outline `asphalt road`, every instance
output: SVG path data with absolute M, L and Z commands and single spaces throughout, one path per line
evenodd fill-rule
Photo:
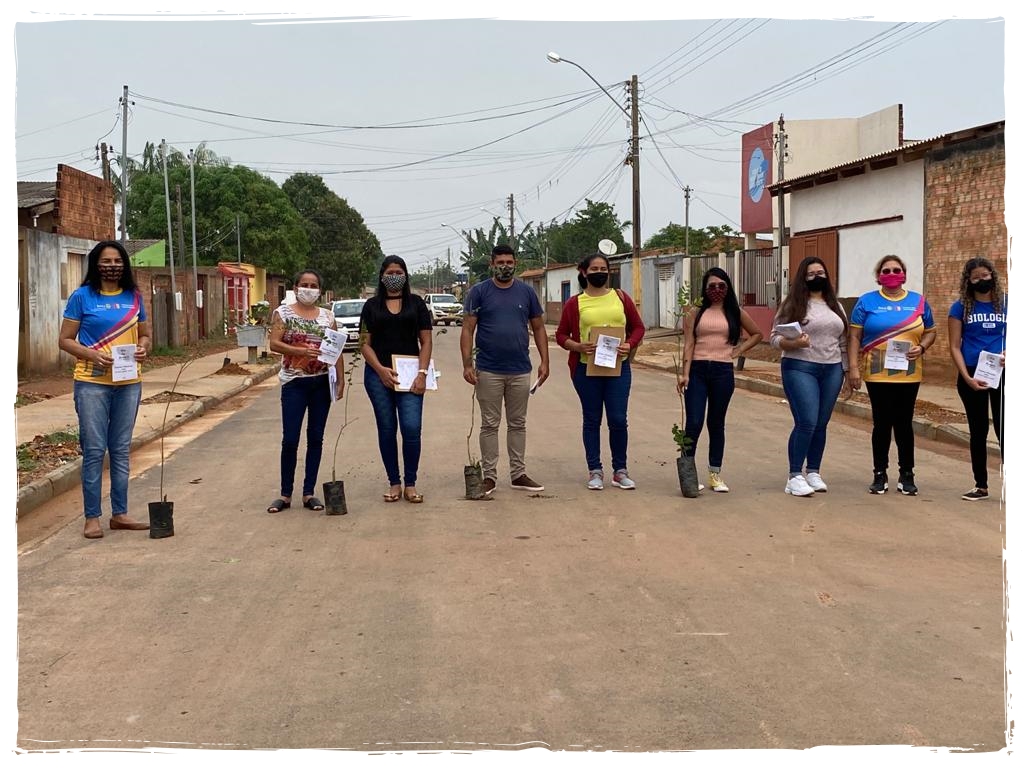
M 527 747 L 651 751 L 901 744 L 995 751 L 1005 747 L 1002 509 L 995 501 L 969 505 L 958 498 L 971 479 L 966 460 L 918 449 L 919 497 L 869 496 L 870 444 L 864 429 L 833 423 L 823 474 L 830 493 L 805 499 L 784 496 L 789 411 L 781 401 L 738 390 L 731 405 L 724 475 L 733 492 L 682 499 L 675 474 L 671 424 L 680 418 L 671 375 L 637 369 L 630 404 L 630 469 L 639 489 L 587 492 L 578 407 L 561 350 L 552 347 L 552 377 L 529 404 L 528 472 L 547 486 L 537 495 L 509 490 L 504 449 L 493 501 L 462 501 L 471 388 L 462 381 L 455 329 L 435 339 L 442 389 L 427 396 L 420 482 L 425 504 L 387 504 L 373 421 L 358 373 L 337 465 L 351 514 L 337 517 L 295 508 L 270 516 L 264 508 L 277 494 L 280 411 L 275 380 L 256 387 L 230 411 L 170 438 L 163 485 L 175 508 L 175 537 L 153 541 L 144 533 L 117 531 L 96 542 L 82 539 L 77 490 L 51 501 L 74 522 L 19 553 L 19 747 L 24 749 L 185 747 L 452 750 Z M 135 457 L 132 502 L 139 515 L 159 496 L 159 468 L 149 447 Z M 343 413 L 333 409 L 320 481 L 330 480 L 333 444 Z

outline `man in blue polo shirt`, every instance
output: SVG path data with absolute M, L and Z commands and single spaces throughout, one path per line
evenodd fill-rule
M 492 279 L 473 286 L 466 297 L 460 344 L 464 367 L 464 379 L 475 387 L 481 413 L 480 444 L 485 493 L 490 496 L 496 486 L 499 445 L 498 435 L 503 403 L 507 422 L 507 448 L 509 456 L 511 487 L 518 490 L 541 491 L 545 488 L 526 474 L 525 457 L 527 408 L 530 394 L 532 365 L 529 346 L 529 333 L 531 329 L 540 357 L 537 386 L 545 382 L 549 372 L 548 339 L 540 304 L 535 292 L 523 282 L 515 279 L 516 261 L 512 247 L 498 244 L 491 252 Z M 475 361 L 473 356 L 474 334 L 476 350 Z

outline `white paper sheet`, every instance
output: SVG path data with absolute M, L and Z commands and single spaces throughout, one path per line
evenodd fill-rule
M 325 339 L 321 342 L 318 360 L 333 366 L 338 360 L 342 353 L 344 345 L 347 339 L 347 333 L 336 331 L 332 329 L 325 329 Z
M 892 340 L 887 343 L 884 367 L 890 370 L 909 370 L 909 362 L 907 355 L 912 345 L 910 341 L 898 341 Z
M 112 379 L 114 382 L 131 380 L 138 378 L 138 364 L 134 357 L 138 346 L 134 344 L 124 344 L 111 347 L 111 353 L 113 358 L 112 373 Z
M 615 368 L 617 364 L 617 353 L 621 340 L 616 337 L 599 334 L 597 340 L 593 359 L 594 365 L 609 368 Z
M 393 367 L 398 374 L 399 382 L 396 387 L 396 391 L 410 391 L 420 368 L 418 357 L 393 355 L 392 359 Z M 431 359 L 426 373 L 426 389 L 436 391 L 438 374 L 435 369 L 433 359 Z
M 328 367 L 328 377 L 332 403 L 337 400 L 337 390 L 338 386 L 337 371 L 333 364 Z
M 975 380 L 982 381 L 991 389 L 998 389 L 1003 370 L 999 355 L 985 351 L 981 351 L 974 376 Z
M 791 340 L 799 338 L 804 332 L 802 327 L 799 322 L 794 322 L 790 323 L 780 323 L 775 325 L 775 330 L 783 337 Z

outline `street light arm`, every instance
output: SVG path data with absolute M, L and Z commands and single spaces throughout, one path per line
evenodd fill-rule
M 599 82 L 583 67 L 574 61 L 556 55 L 558 54 L 548 53 L 548 60 L 554 63 L 558 63 L 563 62 L 571 64 L 579 69 L 606 94 L 627 117 L 631 119 L 631 113 L 617 101 L 607 89 Z

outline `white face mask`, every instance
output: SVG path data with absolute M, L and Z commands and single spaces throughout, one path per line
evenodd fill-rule
M 320 296 L 320 290 L 315 288 L 301 287 L 296 290 L 296 297 L 298 301 L 309 306 L 315 304 Z

